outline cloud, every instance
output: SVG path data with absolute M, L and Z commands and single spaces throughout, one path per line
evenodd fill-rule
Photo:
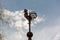
M 14 40 L 21 40 L 22 38 L 22 36 L 20 32 L 14 32 L 9 38 L 9 39 Z
M 11 40 L 9 39 L 14 40 L 16 40 L 14 39 L 18 40 L 22 39 L 23 40 L 22 38 L 22 34 L 24 37 L 24 31 L 22 30 L 26 29 L 24 30 L 28 29 L 28 22 L 26 18 L 25 19 L 23 10 L 21 11 L 15 11 L 15 12 L 7 10 L 8 9 L 0 9 L 0 22 L 1 26 L 0 29 L 3 30 L 2 33 L 3 31 L 2 35 L 6 36 L 2 38 L 5 40 Z M 37 24 L 43 21 L 43 18 L 41 17 L 37 17 L 36 20 L 35 19 L 33 23 L 32 21 L 32 26 L 34 26 L 34 24 Z M 30 10 L 29 9 L 29 11 L 30 11 Z M 25 29 L 22 29 L 23 28 Z M 13 31 L 13 29 L 14 29 L 14 30 Z
M 40 30 L 36 32 L 34 32 L 33 40 L 60 40 L 60 26 L 56 25 L 55 26 L 49 27 L 45 27 Z

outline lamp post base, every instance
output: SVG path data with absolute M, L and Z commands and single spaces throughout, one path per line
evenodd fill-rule
M 31 39 L 33 35 L 33 33 L 32 32 L 28 32 L 27 34 L 28 40 L 33 40 Z

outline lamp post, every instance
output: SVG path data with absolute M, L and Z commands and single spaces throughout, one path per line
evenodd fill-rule
M 28 13 L 28 10 L 26 9 L 24 9 L 24 16 L 29 22 L 29 32 L 27 34 L 28 40 L 33 40 L 31 39 L 33 35 L 33 33 L 31 31 L 31 20 L 35 19 L 37 16 L 36 12 L 33 11 Z M 29 14 L 29 15 L 28 16 L 28 14 Z

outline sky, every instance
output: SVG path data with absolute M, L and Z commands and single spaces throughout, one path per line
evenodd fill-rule
M 24 9 L 28 9 L 29 11 L 33 10 L 37 13 L 38 17 L 33 21 L 32 22 L 32 29 L 33 35 L 32 40 L 60 40 L 60 0 L 0 0 L 0 14 L 3 14 L 1 15 L 0 16 L 0 34 L 2 35 L 3 39 L 4 40 L 27 40 L 27 38 L 26 34 L 28 31 L 28 21 L 24 18 L 23 13 L 24 15 L 23 11 Z

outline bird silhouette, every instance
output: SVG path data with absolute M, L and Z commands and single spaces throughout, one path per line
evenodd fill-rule
M 28 12 L 27 11 L 29 10 L 25 9 L 24 10 L 24 17 L 28 19 Z

